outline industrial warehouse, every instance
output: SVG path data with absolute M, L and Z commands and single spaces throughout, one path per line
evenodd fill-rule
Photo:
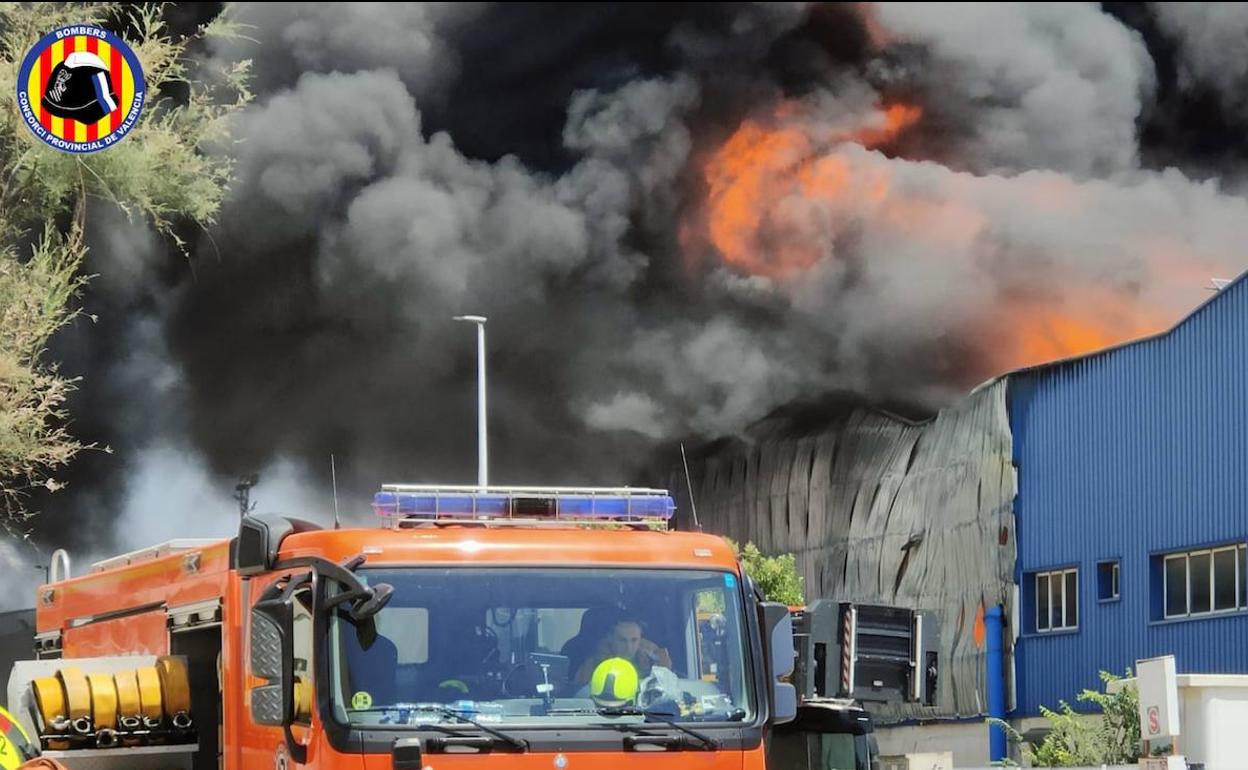
M 1207 730 L 1186 736 L 1185 753 L 1196 758 L 1228 740 L 1218 727 L 1236 719 L 1248 688 L 1248 569 L 1244 565 L 1248 531 L 1238 459 L 1248 454 L 1248 367 L 1248 278 L 1240 276 L 1167 332 L 1094 353 L 1010 372 L 986 383 L 930 420 L 918 421 L 853 403 L 781 412 L 753 426 L 747 439 L 717 443 L 690 464 L 699 527 L 774 553 L 794 553 L 810 597 L 931 610 L 940 621 L 934 691 L 921 701 L 872 705 L 882 755 L 949 751 L 960 768 L 1019 753 L 985 725 L 984 717 L 1007 718 L 1023 735 L 1044 725 L 1040 712 L 1100 684 L 1099 671 L 1122 673 L 1143 657 L 1174 655 L 1182 688 L 1190 690 Z M 29 612 L 5 614 L 7 667 L 34 641 Z M 694 529 L 688 494 L 677 497 L 677 528 Z M 677 474 L 670 488 L 687 489 Z
M 1122 674 L 1140 659 L 1173 653 L 1181 675 L 1240 675 L 1201 680 L 1229 699 L 1218 716 L 1222 728 L 1243 716 L 1241 704 L 1248 695 L 1247 494 L 1241 471 L 1248 449 L 1248 279 L 1241 275 L 1169 331 L 1113 348 L 1004 374 L 922 424 L 867 407 L 841 408 L 822 421 L 776 417 L 754 426 L 750 441 L 719 445 L 696 466 L 695 498 L 704 528 L 778 552 L 793 552 L 811 595 L 937 610 L 941 614 L 941 672 L 935 705 L 883 706 L 874 711 L 884 755 L 951 748 L 958 766 L 987 765 L 991 739 L 981 717 L 1008 717 L 1024 729 L 1041 725 L 1040 707 L 1056 708 L 1086 688 L 1100 689 L 1099 670 Z M 1201 756 L 1215 738 L 1196 734 L 1185 741 L 1188 758 Z M 990 666 L 988 635 L 1001 632 L 1004 652 L 997 669 Z M 1003 693 L 1001 713 L 990 712 L 994 688 Z

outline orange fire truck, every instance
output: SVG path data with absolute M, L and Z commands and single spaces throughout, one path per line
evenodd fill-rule
M 328 529 L 273 515 L 243 516 L 237 537 L 215 543 L 180 541 L 98 563 L 86 575 L 53 581 L 37 591 L 37 661 L 17 664 L 8 697 L 47 751 L 72 768 L 396 768 L 621 768 L 643 761 L 648 768 L 762 768 L 769 727 L 795 717 L 793 629 L 787 607 L 762 601 L 724 540 L 715 536 L 669 530 L 674 501 L 665 491 L 647 489 L 446 487 L 389 484 L 373 500 L 382 524 L 372 529 Z M 602 661 L 641 661 L 625 696 L 605 705 L 599 695 Z

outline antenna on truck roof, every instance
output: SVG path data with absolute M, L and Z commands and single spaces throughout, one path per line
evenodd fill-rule
M 487 321 L 487 317 L 476 315 L 454 316 L 452 320 L 473 323 L 477 328 L 477 338 L 478 370 L 477 374 L 478 398 L 477 418 L 478 428 L 478 486 L 484 490 L 488 484 L 488 461 L 486 395 L 485 325 Z
M 690 502 L 690 507 L 694 524 L 696 530 L 700 532 L 702 529 L 698 520 L 696 510 L 696 506 L 685 450 L 683 442 L 681 442 L 680 446 Z
M 331 452 L 331 480 L 333 492 L 334 508 L 334 530 L 340 529 L 340 522 L 338 496 L 336 482 L 336 471 L 334 455 Z

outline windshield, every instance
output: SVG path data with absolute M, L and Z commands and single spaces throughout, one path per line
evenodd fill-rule
M 345 610 L 336 611 L 330 623 L 333 707 L 337 721 L 362 726 L 455 722 L 446 708 L 481 723 L 544 725 L 642 721 L 643 716 L 600 713 L 643 709 L 677 722 L 743 722 L 754 716 L 753 680 L 747 675 L 741 596 L 734 574 L 708 571 L 556 568 L 409 568 L 359 570 L 361 580 L 392 585 L 395 593 L 386 608 L 371 620 L 355 622 Z

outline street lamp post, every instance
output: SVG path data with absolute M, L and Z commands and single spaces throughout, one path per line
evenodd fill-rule
M 486 373 L 485 350 L 485 333 L 484 328 L 487 318 L 483 316 L 467 315 L 463 316 L 455 316 L 454 320 L 477 324 L 478 358 L 478 413 L 477 417 L 478 427 L 478 487 L 485 488 L 488 484 L 487 412 L 486 407 Z

